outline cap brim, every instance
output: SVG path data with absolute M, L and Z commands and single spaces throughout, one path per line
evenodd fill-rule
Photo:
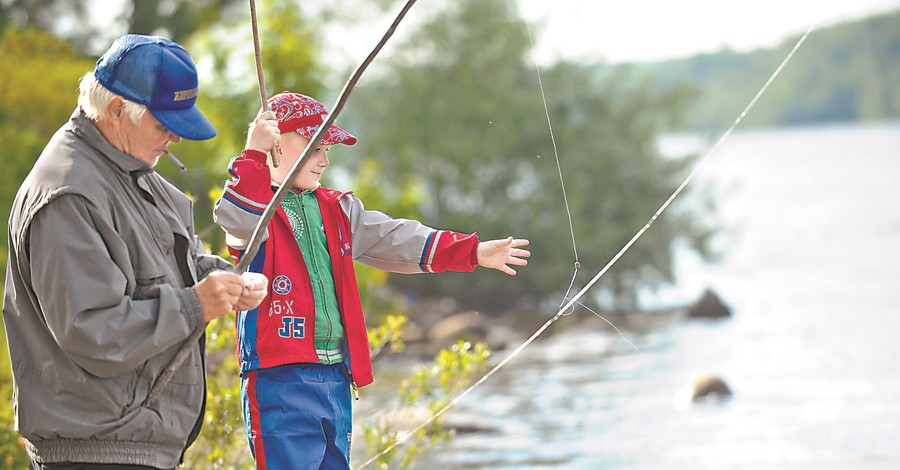
M 358 139 L 347 131 L 336 125 L 332 125 L 323 135 L 321 141 L 322 144 L 327 145 L 343 144 L 349 146 L 357 143 Z M 299 127 L 296 131 L 305 137 L 311 140 L 320 126 Z
M 169 130 L 183 138 L 191 140 L 206 140 L 216 136 L 217 132 L 214 126 L 196 106 L 182 110 L 149 110 L 154 117 Z

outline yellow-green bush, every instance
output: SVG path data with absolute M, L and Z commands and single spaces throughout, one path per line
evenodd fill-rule
M 30 462 L 24 450 L 24 443 L 14 429 L 14 412 L 12 404 L 12 377 L 7 345 L 5 330 L 0 323 L 0 373 L 0 464 L 2 468 L 11 469 L 28 468 Z

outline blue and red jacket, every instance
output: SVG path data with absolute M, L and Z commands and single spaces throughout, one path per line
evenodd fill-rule
M 359 261 L 377 268 L 399 273 L 414 273 L 451 271 L 473 271 L 477 265 L 477 235 L 433 229 L 413 220 L 392 218 L 378 211 L 366 210 L 360 200 L 348 192 L 319 187 L 314 192 L 321 213 L 346 342 L 352 380 L 360 388 L 373 381 L 367 333 L 353 262 Z M 248 270 L 264 274 L 270 280 L 269 293 L 256 309 L 238 312 L 236 318 L 238 358 L 243 371 L 295 363 L 315 363 L 319 361 L 315 346 L 315 306 L 310 275 L 286 213 L 280 206 L 267 227 L 265 240 Z M 226 183 L 223 195 L 217 202 L 214 213 L 216 222 L 226 231 L 229 249 L 235 259 L 239 259 L 266 207 L 274 195 L 270 172 L 262 152 L 245 150 L 228 167 L 233 178 Z

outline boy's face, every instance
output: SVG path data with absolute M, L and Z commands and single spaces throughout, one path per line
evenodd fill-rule
M 330 146 L 319 143 L 313 150 L 293 181 L 292 188 L 297 191 L 316 189 L 319 185 L 319 181 L 329 164 L 327 153 Z M 281 136 L 281 146 L 282 152 L 277 169 L 270 164 L 272 180 L 277 183 L 282 184 L 287 175 L 310 141 L 296 132 L 287 132 Z

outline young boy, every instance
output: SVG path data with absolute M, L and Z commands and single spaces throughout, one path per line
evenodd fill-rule
M 243 411 L 250 445 L 258 468 L 349 468 L 351 430 L 351 393 L 373 381 L 366 328 L 354 271 L 354 260 L 384 270 L 401 273 L 472 271 L 479 265 L 515 275 L 510 265 L 526 266 L 528 240 L 509 238 L 480 243 L 476 235 L 431 229 L 414 220 L 394 219 L 380 212 L 365 210 L 361 201 L 348 192 L 323 187 L 318 183 L 329 163 L 326 152 L 334 144 L 353 145 L 358 139 L 336 125 L 330 126 L 293 181 L 283 181 L 328 114 L 324 106 L 314 98 L 286 91 L 268 99 L 270 110 L 262 112 L 251 125 L 245 150 L 229 164 L 230 179 L 215 207 L 215 220 L 226 232 L 230 252 L 238 260 L 278 186 L 289 183 L 291 189 L 267 227 L 265 240 L 248 270 L 265 274 L 271 281 L 270 292 L 257 309 L 238 312 L 236 322 L 239 362 L 241 367 Z M 280 147 L 280 166 L 272 167 L 268 151 Z

